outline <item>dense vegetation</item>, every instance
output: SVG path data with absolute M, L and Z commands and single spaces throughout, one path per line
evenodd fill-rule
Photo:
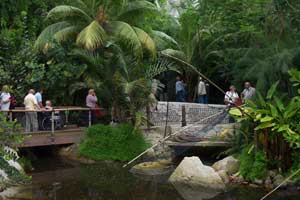
M 133 158 L 146 149 L 148 145 L 146 143 L 140 131 L 135 131 L 133 126 L 128 124 L 121 124 L 116 127 L 101 125 L 96 125 L 87 129 L 87 138 L 80 144 L 79 151 L 79 155 L 83 156 L 90 159 L 97 160 L 112 160 L 127 161 Z
M 190 102 L 194 99 L 198 75 L 185 64 L 188 63 L 220 85 L 226 90 L 230 84 L 235 84 L 240 91 L 244 80 L 250 80 L 259 92 L 257 100 L 248 104 L 247 110 L 249 114 L 234 113 L 243 122 L 245 141 L 243 147 L 253 144 L 255 148 L 249 148 L 255 167 L 265 166 L 262 160 L 267 159 L 269 168 L 278 168 L 286 172 L 295 163 L 294 159 L 300 149 L 299 106 L 298 88 L 300 81 L 299 69 L 300 63 L 300 4 L 298 0 L 187 0 L 182 3 L 178 18 L 172 17 L 164 7 L 165 1 L 129 0 L 84 0 L 80 1 L 56 0 L 47 1 L 37 0 L 30 0 L 20 3 L 15 0 L 5 0 L 0 2 L 0 85 L 7 84 L 12 86 L 18 103 L 22 105 L 22 98 L 30 87 L 43 87 L 46 91 L 46 95 L 59 105 L 70 104 L 82 105 L 88 88 L 95 88 L 102 105 L 110 110 L 113 119 L 141 124 L 144 116 L 139 112 L 154 101 L 154 96 L 161 86 L 152 80 L 167 78 L 168 93 L 172 100 L 174 92 L 171 76 L 167 76 L 170 71 L 180 72 L 188 85 Z M 223 95 L 211 86 L 210 92 L 211 102 L 222 103 Z M 251 172 L 248 179 L 253 179 L 256 172 Z M 120 161 L 130 158 L 120 156 Z M 94 133 L 90 133 L 92 137 L 96 137 Z

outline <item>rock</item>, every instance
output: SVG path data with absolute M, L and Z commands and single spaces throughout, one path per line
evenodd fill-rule
M 270 176 L 268 176 L 265 181 L 265 185 L 269 185 L 272 184 L 272 180 Z
M 222 180 L 222 179 L 216 171 L 211 167 L 203 165 L 202 161 L 197 157 L 185 157 L 173 173 L 169 179 L 170 182 L 174 185 L 182 185 L 190 187 L 202 189 L 205 188 L 207 189 L 220 191 L 225 189 L 225 185 Z
M 169 173 L 174 169 L 170 160 L 159 160 L 161 161 L 153 162 L 144 162 L 136 165 L 131 168 L 130 172 L 134 174 L 145 175 L 160 175 Z
M 212 167 L 217 171 L 224 170 L 230 175 L 237 173 L 239 169 L 240 162 L 232 156 L 229 156 L 213 164 Z
M 7 162 L 10 166 L 15 168 L 16 169 L 20 172 L 24 173 L 24 170 L 22 166 L 17 162 L 13 160 L 7 160 Z
M 283 185 L 280 187 L 286 187 L 287 185 L 287 183 L 282 184 L 282 182 L 286 179 L 281 175 L 279 174 L 275 176 L 273 182 L 276 187 L 280 185 L 281 184 Z
M 153 148 L 149 150 L 146 155 L 147 157 L 152 158 L 156 157 L 156 155 L 154 149 Z
M 249 187 L 256 188 L 260 187 L 259 186 L 255 184 L 249 184 Z
M 9 180 L 8 176 L 6 172 L 4 170 L 0 169 L 0 176 L 2 180 L 7 180 L 5 181 Z
M 273 170 L 269 170 L 268 173 L 268 177 L 269 175 L 272 180 L 276 175 L 277 173 Z
M 225 184 L 227 184 L 231 181 L 229 181 L 229 177 L 226 171 L 225 170 L 221 170 L 217 172 L 222 179 Z
M 264 180 L 256 179 L 253 181 L 254 184 L 259 185 L 263 185 L 264 182 L 262 181 Z

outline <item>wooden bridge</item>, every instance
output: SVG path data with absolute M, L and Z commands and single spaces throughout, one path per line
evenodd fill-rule
M 61 145 L 79 143 L 84 136 L 84 129 L 92 125 L 92 109 L 80 107 L 57 107 L 51 110 L 40 110 L 35 112 L 39 113 L 48 114 L 49 122 L 47 130 L 41 130 L 41 127 L 38 132 L 33 132 L 25 133 L 25 113 L 33 111 L 28 111 L 23 108 L 17 108 L 13 110 L 7 111 L 10 121 L 17 120 L 21 124 L 21 128 L 19 130 L 24 136 L 24 141 L 20 144 L 16 145 L 20 148 L 44 146 Z M 84 119 L 80 120 L 85 124 L 79 124 L 70 119 L 70 113 L 72 112 L 83 113 Z M 60 115 L 63 119 L 63 126 L 59 128 L 56 127 L 55 120 L 55 113 L 60 113 Z

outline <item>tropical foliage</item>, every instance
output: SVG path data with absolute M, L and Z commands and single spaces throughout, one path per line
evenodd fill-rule
M 258 92 L 256 100 L 254 102 L 249 100 L 245 108 L 239 109 L 232 109 L 230 112 L 239 122 L 244 123 L 253 128 L 248 131 L 248 141 L 252 142 L 256 150 L 263 150 L 270 162 L 269 165 L 272 167 L 276 167 L 286 171 L 290 168 L 292 163 L 291 159 L 291 155 L 299 151 L 300 145 L 300 131 L 299 127 L 300 101 L 300 97 L 297 95 L 293 97 L 290 97 L 286 94 L 278 94 L 278 90 L 279 80 L 269 89 L 265 98 Z M 291 76 L 291 81 L 294 82 L 294 86 L 299 86 L 299 71 L 295 70 L 292 70 L 288 72 Z

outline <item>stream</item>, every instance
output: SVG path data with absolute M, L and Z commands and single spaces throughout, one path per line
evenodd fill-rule
M 25 200 L 29 199 L 38 200 L 200 200 L 208 198 L 206 191 L 178 191 L 171 185 L 167 181 L 168 176 L 156 176 L 154 177 L 136 176 L 130 173 L 127 168 L 122 168 L 122 164 L 117 162 L 101 162 L 91 165 L 86 165 L 75 163 L 59 158 L 45 157 L 33 163 L 35 168 L 34 173 L 31 174 L 32 178 L 32 185 L 19 188 L 17 194 L 14 195 L 12 199 L 19 200 Z M 222 194 L 209 194 L 210 200 L 258 200 L 268 192 L 261 189 L 246 188 L 233 188 Z M 300 200 L 300 191 L 285 191 L 283 190 L 271 196 L 268 200 Z

